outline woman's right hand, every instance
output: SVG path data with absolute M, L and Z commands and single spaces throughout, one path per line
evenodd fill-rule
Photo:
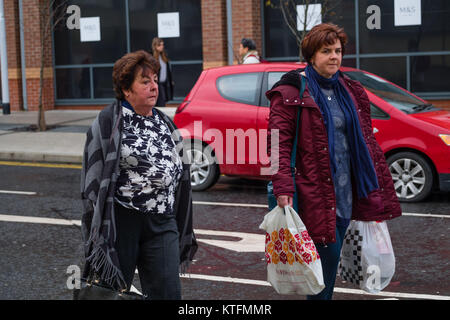
M 279 207 L 284 208 L 286 206 L 294 207 L 293 206 L 293 197 L 285 195 L 279 195 L 277 199 L 277 203 Z

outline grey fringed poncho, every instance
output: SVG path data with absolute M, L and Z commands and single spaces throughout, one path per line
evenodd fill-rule
M 88 132 L 83 157 L 83 166 L 81 176 L 81 194 L 83 203 L 82 224 L 82 232 L 86 262 L 85 275 L 93 271 L 105 282 L 118 289 L 125 289 L 126 285 L 121 271 L 117 253 L 114 247 L 116 236 L 116 229 L 114 215 L 114 194 L 119 171 L 122 120 L 121 103 L 117 100 L 100 112 Z M 174 209 L 180 236 L 179 240 L 180 250 L 180 262 L 184 271 L 198 248 L 192 225 L 192 198 L 190 180 L 190 165 L 184 160 L 182 176 L 176 193 Z M 158 114 L 165 122 L 173 134 L 175 130 L 174 139 L 176 145 L 181 145 L 181 136 L 177 134 L 175 125 L 165 114 L 155 109 Z

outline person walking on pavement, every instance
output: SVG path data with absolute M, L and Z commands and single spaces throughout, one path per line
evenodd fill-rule
M 280 207 L 293 205 L 294 183 L 290 166 L 290 159 L 293 143 L 297 143 L 296 166 L 294 170 L 295 186 L 298 193 L 298 208 L 299 214 L 315 244 L 321 258 L 325 285 L 325 289 L 317 295 L 307 297 L 307 299 L 332 299 L 333 292 L 343 239 L 350 220 L 376 221 L 392 219 L 401 215 L 401 209 L 394 188 L 392 179 L 382 151 L 376 141 L 372 129 L 369 98 L 360 83 L 350 79 L 339 71 L 344 53 L 347 37 L 343 29 L 333 24 L 323 23 L 312 28 L 302 41 L 302 53 L 307 63 L 307 67 L 287 72 L 266 94 L 270 102 L 269 131 L 268 144 L 270 153 L 271 130 L 279 130 L 279 170 L 272 176 L 274 194 Z M 293 142 L 295 134 L 297 113 L 301 109 L 298 141 Z M 303 96 L 299 98 L 301 76 L 306 77 L 306 86 Z M 271 154 L 272 159 L 278 155 Z
M 176 148 L 181 139 L 172 120 L 154 107 L 158 96 L 157 76 L 159 64 L 148 52 L 141 50 L 125 55 L 115 62 L 113 69 L 113 82 L 116 100 L 100 112 L 88 132 L 85 146 L 81 179 L 81 192 L 83 203 L 82 228 L 86 262 L 84 275 L 94 273 L 105 283 L 119 290 L 130 289 L 137 266 L 142 289 L 148 299 L 181 299 L 179 264 L 184 268 L 191 261 L 197 249 L 197 245 L 192 225 L 192 203 L 189 164 L 183 164 Z
M 158 75 L 158 85 L 159 95 L 155 106 L 165 107 L 167 102 L 173 99 L 174 85 L 172 76 L 171 67 L 167 54 L 164 48 L 164 42 L 161 38 L 155 37 L 152 41 L 152 53 L 154 58 L 159 61 L 160 67 Z
M 256 50 L 256 46 L 253 40 L 247 38 L 243 38 L 240 43 L 239 48 L 239 54 L 242 59 L 242 64 L 249 64 L 260 63 L 260 58 L 257 51 Z

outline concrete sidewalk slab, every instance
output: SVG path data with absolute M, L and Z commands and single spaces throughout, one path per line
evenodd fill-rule
M 100 111 L 101 110 L 50 110 L 45 112 L 45 116 L 46 124 L 49 125 L 63 124 L 82 121 L 86 121 L 88 126 L 93 121 Z M 18 112 L 13 112 L 9 115 L 0 115 L 0 124 L 37 124 L 38 111 L 20 111 Z
M 36 132 L 16 132 L 7 134 L 0 135 L 0 159 L 4 160 L 50 162 L 67 163 L 81 163 L 84 145 L 86 137 L 86 133 Z

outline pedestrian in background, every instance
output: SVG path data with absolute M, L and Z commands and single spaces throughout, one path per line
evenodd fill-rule
M 243 38 L 239 46 L 239 54 L 242 59 L 242 64 L 249 64 L 260 63 L 260 58 L 257 51 L 256 50 L 256 46 L 253 40 L 247 38 Z
M 181 136 L 177 135 L 172 120 L 154 107 L 158 97 L 157 73 L 160 65 L 148 52 L 142 50 L 127 54 L 115 62 L 113 69 L 113 82 L 116 100 L 100 112 L 88 132 L 84 152 L 81 188 L 83 203 L 82 229 L 86 260 L 85 275 L 93 272 L 105 283 L 116 289 L 130 289 L 137 266 L 143 293 L 150 299 L 181 299 L 179 272 L 179 264 L 187 265 L 192 259 L 197 247 L 192 227 L 192 204 L 189 165 L 183 164 L 175 146 L 181 142 Z
M 284 75 L 266 94 L 271 103 L 268 129 L 269 133 L 268 141 L 270 153 L 270 132 L 275 129 L 279 129 L 279 155 L 271 154 L 271 157 L 279 156 L 279 171 L 272 176 L 274 194 L 280 207 L 292 205 L 294 190 L 290 160 L 293 143 L 297 143 L 296 166 L 294 170 L 295 186 L 298 193 L 298 212 L 318 250 L 322 264 L 325 288 L 322 292 L 314 296 L 307 296 L 308 299 L 331 299 L 334 287 L 343 239 L 350 220 L 376 221 L 392 219 L 401 215 L 401 209 L 394 189 L 393 182 L 384 155 L 373 134 L 370 113 L 370 104 L 367 94 L 360 83 L 350 79 L 339 71 L 347 42 L 347 37 L 343 29 L 335 25 L 324 23 L 314 27 L 305 37 L 302 42 L 302 53 L 307 63 L 306 68 L 294 70 Z M 298 141 L 292 142 L 295 136 L 297 113 L 301 110 Z M 301 75 L 306 77 L 306 87 L 303 97 L 299 97 Z
M 158 84 L 159 94 L 158 99 L 156 105 L 162 107 L 166 106 L 167 101 L 173 100 L 174 84 L 172 76 L 171 67 L 167 54 L 164 48 L 164 42 L 161 38 L 155 37 L 152 41 L 152 53 L 154 58 L 159 62 L 160 66 L 158 77 Z

